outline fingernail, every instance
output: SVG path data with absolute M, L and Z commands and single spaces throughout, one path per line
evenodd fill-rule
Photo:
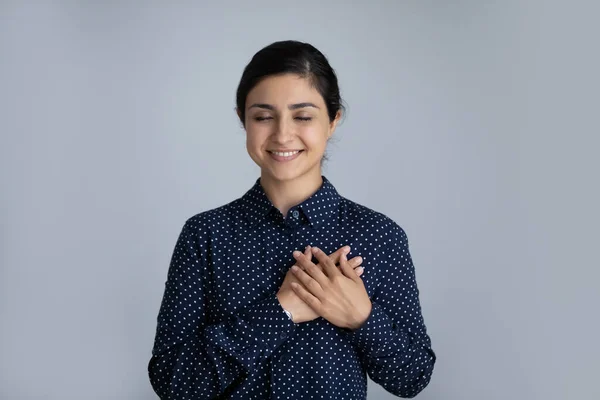
M 301 252 L 296 250 L 296 251 L 293 252 L 293 256 L 295 257 L 299 257 L 302 253 Z
M 356 269 L 358 273 L 362 273 L 364 270 L 364 268 L 362 267 L 357 267 Z
M 355 258 L 358 263 L 361 263 L 363 260 L 361 256 L 358 256 Z
M 295 272 L 297 272 L 301 269 L 296 265 L 293 265 L 291 269 Z
M 349 253 L 351 249 L 350 246 L 346 246 L 344 247 L 344 251 L 347 255 Z
M 312 253 L 315 254 L 319 251 L 319 248 L 317 247 L 313 247 L 312 249 Z

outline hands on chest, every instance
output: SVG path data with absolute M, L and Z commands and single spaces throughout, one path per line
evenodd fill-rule
M 349 247 L 345 246 L 328 256 L 321 250 L 315 247 L 307 246 L 304 253 L 297 251 L 293 253 L 296 263 L 287 273 L 277 295 L 279 301 L 283 308 L 291 313 L 295 323 L 310 321 L 320 316 L 337 326 L 354 330 L 360 327 L 367 319 L 371 311 L 371 302 L 361 277 L 363 272 L 361 256 L 348 260 L 347 255 L 350 251 Z M 319 261 L 315 264 L 311 261 L 313 255 Z

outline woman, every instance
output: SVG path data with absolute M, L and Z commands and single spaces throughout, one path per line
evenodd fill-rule
M 262 172 L 252 188 L 237 200 L 189 218 L 183 226 L 171 260 L 159 315 L 154 347 L 148 367 L 151 384 L 161 399 L 366 399 L 367 375 L 395 395 L 412 398 L 428 384 L 435 361 L 421 313 L 414 271 L 405 231 L 387 216 L 342 197 L 327 178 L 320 174 L 326 145 L 341 118 L 342 108 L 336 75 L 323 54 L 309 44 L 293 41 L 273 43 L 259 51 L 245 68 L 237 92 L 237 113 L 247 133 L 247 151 Z

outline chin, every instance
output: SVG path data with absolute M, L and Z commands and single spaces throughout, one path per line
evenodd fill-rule
M 267 170 L 267 174 L 272 178 L 275 180 L 280 181 L 290 181 L 295 179 L 303 175 L 304 174 L 297 170 L 291 171 L 279 171 Z
M 312 172 L 314 168 L 297 168 L 293 169 L 279 168 L 280 169 L 270 167 L 262 171 L 264 175 L 268 175 L 270 178 L 280 182 L 291 181 L 302 177 Z

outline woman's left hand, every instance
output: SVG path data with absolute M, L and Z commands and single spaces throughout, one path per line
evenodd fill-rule
M 322 269 L 313 263 L 310 258 L 297 250 L 293 254 L 300 268 L 296 266 L 291 269 L 302 284 L 293 283 L 292 288 L 298 296 L 318 314 L 336 326 L 353 330 L 359 328 L 367 319 L 371 312 L 372 305 L 362 280 L 348 263 L 347 252 L 341 253 L 339 269 L 323 251 L 313 246 L 312 251 Z

